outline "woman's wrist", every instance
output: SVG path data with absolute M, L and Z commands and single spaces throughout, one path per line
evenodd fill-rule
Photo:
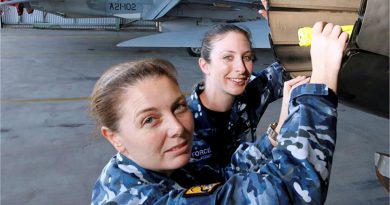
M 276 123 L 271 123 L 268 127 L 266 132 L 269 140 L 273 146 L 276 146 L 278 144 L 277 141 L 276 136 L 277 138 L 278 132 L 276 130 L 279 125 L 279 124 L 275 122 Z

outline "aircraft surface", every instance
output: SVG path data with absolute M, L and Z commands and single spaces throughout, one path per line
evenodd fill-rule
M 389 1 L 380 0 L 269 0 L 268 20 L 263 19 L 257 14 L 257 10 L 262 6 L 260 1 L 245 0 L 107 0 L 1 0 L 1 5 L 8 4 L 15 4 L 21 13 L 25 7 L 29 13 L 36 9 L 60 15 L 66 17 L 117 17 L 136 20 L 147 20 L 161 22 L 161 33 L 129 40 L 118 44 L 123 47 L 184 47 L 195 48 L 200 47 L 202 37 L 210 25 L 222 22 L 234 23 L 247 28 L 252 32 L 253 48 L 273 48 L 276 57 L 292 75 L 309 75 L 311 70 L 309 47 L 302 47 L 298 46 L 297 30 L 302 27 L 311 26 L 317 21 L 327 21 L 342 25 L 355 25 L 352 33 L 345 57 L 343 67 L 340 73 L 339 96 L 344 100 L 362 109 L 389 118 Z M 192 54 L 198 54 L 191 50 Z
M 339 81 L 338 94 L 343 101 L 352 105 L 356 105 L 361 109 L 389 118 L 389 1 L 379 0 L 329 0 L 323 1 L 301 0 L 269 0 L 268 20 L 270 28 L 272 47 L 276 56 L 290 74 L 295 75 L 307 75 L 311 72 L 310 47 L 302 47 L 298 45 L 299 41 L 297 36 L 297 32 L 299 28 L 312 25 L 317 21 L 326 21 L 341 25 L 353 25 L 353 29 L 349 41 L 344 57 L 344 62 L 339 75 Z
M 234 20 L 247 19 L 255 19 L 259 16 L 251 10 L 261 5 L 260 1 L 244 0 L 221 0 L 217 1 L 205 0 L 163 0 L 159 1 L 151 0 L 85 0 L 81 1 L 77 0 L 1 0 L 0 5 L 9 4 L 19 4 L 25 7 L 32 7 L 32 8 L 68 17 L 98 17 L 113 16 L 130 19 L 141 20 L 156 20 L 164 17 L 168 18 L 173 17 L 200 18 Z
M 0 5 L 13 4 L 18 8 L 19 15 L 23 14 L 23 7 L 30 13 L 35 9 L 71 18 L 90 17 L 117 17 L 134 20 L 143 20 L 159 22 L 159 28 L 160 34 L 153 35 L 146 38 L 134 39 L 119 44 L 118 46 L 127 47 L 191 47 L 195 49 L 200 47 L 202 35 L 207 31 L 207 27 L 214 24 L 222 22 L 244 22 L 261 20 L 261 18 L 257 11 L 261 6 L 260 1 L 246 0 L 163 0 L 159 1 L 151 0 L 53 0 L 1 0 Z M 269 28 L 263 18 L 252 31 L 257 35 L 252 35 L 255 48 L 270 48 L 268 37 Z M 188 33 L 181 33 L 184 31 L 188 31 Z M 196 55 L 199 53 L 192 53 L 191 54 Z

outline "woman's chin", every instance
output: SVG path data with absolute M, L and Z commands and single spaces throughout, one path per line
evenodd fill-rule
M 237 96 L 242 94 L 244 92 L 245 88 L 234 88 L 229 90 L 229 94 L 233 96 Z
M 242 94 L 245 90 L 247 83 L 246 83 L 242 85 L 233 85 L 231 84 L 226 87 L 224 88 L 226 88 L 225 92 L 229 93 L 230 95 L 237 96 Z
M 188 165 L 188 163 L 190 159 L 190 153 L 186 154 L 183 154 L 179 156 L 177 156 L 173 159 L 170 160 L 166 163 L 169 163 L 169 165 L 168 165 L 170 169 L 178 169 L 184 167 L 187 163 Z

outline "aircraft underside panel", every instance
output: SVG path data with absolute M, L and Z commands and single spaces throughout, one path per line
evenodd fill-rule
M 85 1 L 73 0 L 43 0 L 41 1 L 32 1 L 32 6 L 36 9 L 45 11 L 61 15 L 65 17 L 95 17 L 114 16 L 122 18 L 138 20 L 155 20 L 163 16 L 180 2 L 180 0 L 161 0 L 157 1 L 147 0 L 89 0 Z
M 356 43 L 360 49 L 383 55 L 389 56 L 389 1 L 385 0 L 369 0 L 365 9 L 364 16 L 359 34 L 356 37 Z
M 367 110 L 384 116 L 388 116 L 389 108 L 389 58 L 386 56 L 379 55 L 361 50 L 356 50 L 356 53 L 351 53 L 345 62 L 340 74 L 339 81 L 339 95 L 342 100 L 361 106 L 363 108 L 368 108 Z
M 330 22 L 341 25 L 355 25 L 350 39 L 341 71 L 340 71 L 338 92 L 341 99 L 355 105 L 379 115 L 389 117 L 389 2 L 381 0 L 279 0 L 269 0 L 268 22 L 270 27 L 270 41 L 276 57 L 293 76 L 304 75 L 310 75 L 311 71 L 310 52 L 310 47 L 299 47 L 298 29 L 304 27 L 312 27 L 316 21 L 323 21 Z
M 196 26 L 196 22 L 190 21 L 180 21 L 176 22 L 170 22 L 174 25 L 170 25 L 170 31 L 165 32 L 142 37 L 128 40 L 117 45 L 117 46 L 122 47 L 200 47 L 202 39 L 205 33 L 209 30 L 211 25 L 201 26 Z M 242 27 L 248 29 L 251 33 L 253 45 L 254 48 L 270 48 L 269 40 L 268 39 L 267 34 L 269 31 L 266 20 L 259 20 L 257 21 L 239 22 L 234 24 Z

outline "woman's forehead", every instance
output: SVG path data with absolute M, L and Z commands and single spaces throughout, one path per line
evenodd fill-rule
M 221 35 L 212 42 L 212 46 L 211 50 L 241 50 L 250 51 L 251 49 L 250 42 L 248 38 L 243 34 L 238 32 L 231 31 L 229 32 Z
M 236 31 L 227 31 L 229 32 L 222 33 L 215 36 L 213 41 L 216 42 L 229 38 L 245 39 L 245 40 L 249 41 L 248 37 L 244 34 L 240 32 Z
M 249 41 L 248 37 L 245 34 L 238 31 L 227 31 L 227 32 L 219 34 L 218 34 L 214 37 L 214 41 L 218 41 L 228 38 L 243 38 Z
M 163 100 L 169 101 L 173 99 L 170 98 L 176 98 L 176 96 L 181 96 L 182 94 L 178 85 L 171 79 L 165 76 L 151 76 L 153 77 L 148 77 L 138 81 L 138 82 L 131 86 L 127 87 L 122 100 L 127 101 L 124 103 L 130 103 L 142 107 L 153 104 L 157 104 Z

